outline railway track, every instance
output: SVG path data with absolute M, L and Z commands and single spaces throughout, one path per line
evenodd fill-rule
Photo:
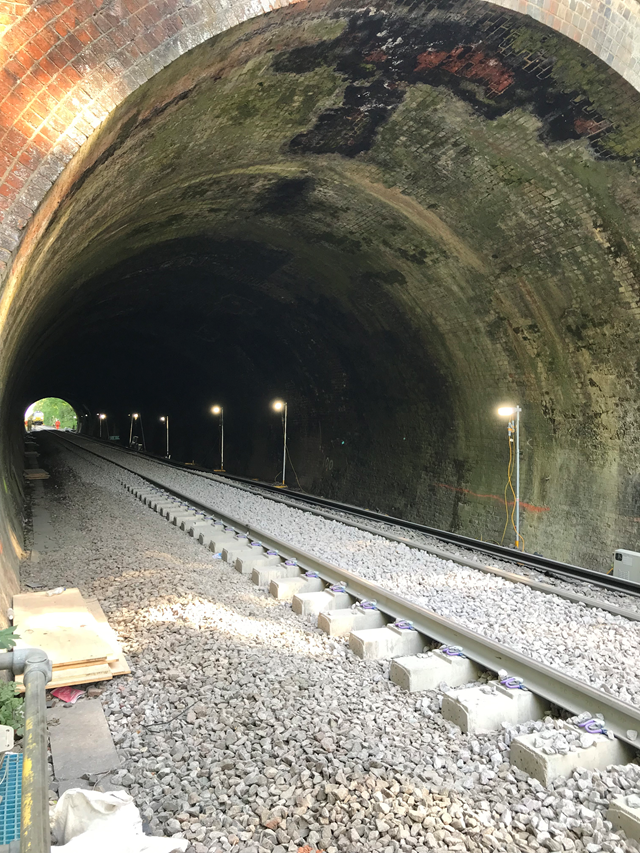
M 465 656 L 487 671 L 507 673 L 509 678 L 519 679 L 531 693 L 575 715 L 587 716 L 595 720 L 600 716 L 606 729 L 622 741 L 635 747 L 640 727 L 640 709 L 549 666 L 404 598 L 381 586 L 320 558 L 205 503 L 196 500 L 156 478 L 141 474 L 133 468 L 65 436 L 56 436 L 78 453 L 87 453 L 119 468 L 127 474 L 120 482 L 145 503 L 164 515 L 214 549 L 223 530 L 228 562 L 230 555 L 247 564 L 257 556 L 275 571 L 271 572 L 252 571 L 253 582 L 264 582 L 264 577 L 294 578 L 298 596 L 327 590 L 339 594 L 340 589 L 362 610 L 372 607 L 368 602 L 375 600 L 375 609 L 397 628 L 414 632 L 428 645 L 440 644 L 446 647 L 461 647 Z M 544 591 L 639 621 L 638 613 L 548 586 Z M 529 582 L 514 575 L 514 582 Z M 546 585 L 536 584 L 537 589 Z
M 274 496 L 267 492 L 269 498 L 294 508 L 312 512 L 320 516 L 399 543 L 416 550 L 426 552 L 444 560 L 449 560 L 465 567 L 502 578 L 510 582 L 519 583 L 537 591 L 558 596 L 574 602 L 597 608 L 634 621 L 640 621 L 640 611 L 623 607 L 564 588 L 543 583 L 529 577 L 505 570 L 495 566 L 432 546 L 420 543 L 394 533 L 364 524 L 358 520 L 349 519 L 336 514 L 317 510 L 313 506 L 307 507 L 302 501 L 281 499 L 280 493 Z M 56 433 L 52 433 L 69 445 L 81 447 L 89 452 L 94 452 L 81 442 L 85 439 L 78 441 Z M 133 468 L 104 456 L 96 450 L 95 454 L 132 473 L 137 473 Z M 208 480 L 218 481 L 217 475 L 208 475 L 204 472 L 193 472 L 180 466 L 176 467 L 196 476 L 203 476 Z M 161 466 L 166 462 L 152 457 L 151 461 Z M 132 453 L 134 459 L 147 458 Z M 108 448 L 120 454 L 121 448 Z M 152 480 L 156 484 L 161 485 L 161 480 Z M 246 490 L 253 494 L 255 490 L 250 488 Z M 640 589 L 635 583 L 630 586 Z M 124 450 L 125 457 L 130 451 Z M 618 593 L 618 587 L 612 588 Z M 592 573 L 607 578 L 598 573 Z
M 511 548 L 435 528 L 382 513 L 314 495 L 290 491 L 285 494 L 280 487 L 226 473 L 214 473 L 201 468 L 120 447 L 109 445 L 110 449 L 133 457 L 151 460 L 158 464 L 222 482 L 227 482 L 239 488 L 263 495 L 289 506 L 311 510 L 320 516 L 354 526 L 376 535 L 382 535 L 416 548 L 418 544 L 400 533 L 394 533 L 393 529 L 410 531 L 427 536 L 451 546 L 490 556 L 502 561 L 558 578 L 585 583 L 615 592 L 640 597 L 640 584 L 595 570 L 556 560 L 537 554 L 524 553 Z M 419 545 L 424 549 L 437 556 L 462 562 L 458 555 L 424 545 Z M 501 569 L 474 561 L 470 567 L 499 574 Z M 103 442 L 92 437 L 82 436 L 80 440 L 104 446 Z M 366 521 L 373 521 L 390 529 L 386 530 L 368 525 Z M 54 433 L 59 437 L 69 440 L 67 436 Z

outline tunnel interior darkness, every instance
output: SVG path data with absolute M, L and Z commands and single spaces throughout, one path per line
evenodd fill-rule
M 523 411 L 523 528 L 527 549 L 601 568 L 609 566 L 613 547 L 635 547 L 640 513 L 638 351 L 640 97 L 622 78 L 584 49 L 526 17 L 479 3 L 442 1 L 423 8 L 384 1 L 363 11 L 354 4 L 317 2 L 273 13 L 218 36 L 171 64 L 119 106 L 57 181 L 26 235 L 3 300 L 3 434 L 15 437 L 16 414 L 37 397 L 52 393 L 69 401 L 95 433 L 97 412 L 106 412 L 120 436 L 128 437 L 129 412 L 142 412 L 148 447 L 163 452 L 162 415 L 170 415 L 173 457 L 217 466 L 217 422 L 209 412 L 212 402 L 225 405 L 226 467 L 234 473 L 272 480 L 280 470 L 281 426 L 268 404 L 277 395 L 289 402 L 291 458 L 303 488 L 498 542 L 504 525 L 503 493 L 508 456 L 506 425 L 495 416 L 499 403 L 520 403 Z

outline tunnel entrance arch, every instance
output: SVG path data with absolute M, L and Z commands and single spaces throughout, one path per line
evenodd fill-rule
M 77 431 L 79 426 L 77 413 L 73 406 L 61 398 L 57 397 L 45 397 L 39 399 L 27 407 L 24 414 L 25 427 L 29 432 L 43 427 L 61 430 L 67 429 Z

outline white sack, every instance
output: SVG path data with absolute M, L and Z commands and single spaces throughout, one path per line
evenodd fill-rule
M 65 792 L 56 805 L 52 815 L 51 823 L 54 839 L 63 846 L 51 847 L 59 853 L 154 853 L 172 853 L 186 850 L 189 842 L 185 839 L 176 839 L 147 836 L 143 834 L 141 816 L 131 796 L 123 791 L 102 793 L 97 791 L 74 788 Z

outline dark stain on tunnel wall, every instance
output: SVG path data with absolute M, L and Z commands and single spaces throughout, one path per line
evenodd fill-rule
M 502 9 L 499 16 L 483 24 L 476 20 L 478 12 L 468 8 L 465 20 L 433 16 L 420 20 L 415 13 L 406 17 L 366 9 L 350 14 L 347 27 L 337 38 L 293 49 L 275 58 L 274 69 L 282 73 L 305 73 L 324 65 L 332 67 L 348 81 L 341 106 L 323 110 L 312 128 L 293 137 L 288 146 L 293 153 L 337 153 L 351 158 L 371 148 L 378 130 L 401 103 L 409 86 L 422 83 L 449 89 L 487 119 L 493 120 L 516 108 L 527 108 L 542 121 L 539 137 L 546 143 L 586 138 L 597 156 L 623 158 L 633 156 L 608 143 L 612 124 L 580 86 L 561 85 L 554 72 L 557 59 L 546 45 L 545 28 L 529 20 L 528 29 L 540 35 L 531 45 L 531 32 L 520 33 L 521 17 Z M 434 8 L 447 11 L 450 3 L 440 3 Z M 519 43 L 528 39 L 531 50 Z

